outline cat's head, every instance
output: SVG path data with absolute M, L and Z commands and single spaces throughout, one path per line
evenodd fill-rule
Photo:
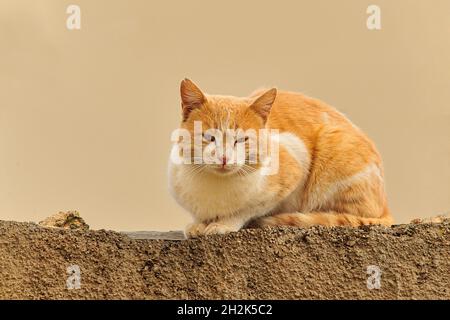
M 188 130 L 191 134 L 192 140 L 192 158 L 194 163 L 197 158 L 197 163 L 201 169 L 220 175 L 245 174 L 258 169 L 262 164 L 262 157 L 257 156 L 256 163 L 254 158 L 255 146 L 259 148 L 260 137 L 264 134 L 264 129 L 277 93 L 275 88 L 263 91 L 251 97 L 239 98 L 230 96 L 208 95 L 203 92 L 190 79 L 184 79 L 180 85 L 182 117 L 181 128 Z M 195 154 L 195 143 L 202 146 L 202 163 L 198 164 L 198 157 L 199 153 Z

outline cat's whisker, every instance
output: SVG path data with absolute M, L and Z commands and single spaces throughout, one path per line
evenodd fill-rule
M 239 168 L 237 172 L 241 177 L 245 177 L 252 173 L 256 171 L 256 169 L 248 165 L 244 164 Z
M 206 167 L 204 164 L 192 164 L 188 169 L 186 172 L 186 177 L 189 179 L 190 183 L 196 176 L 204 171 Z

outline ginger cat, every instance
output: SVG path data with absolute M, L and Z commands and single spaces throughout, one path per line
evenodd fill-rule
M 180 128 L 189 134 L 182 142 L 176 137 L 172 155 L 180 156 L 180 147 L 186 147 L 188 162 L 175 162 L 172 157 L 169 166 L 169 188 L 176 201 L 192 214 L 194 221 L 185 230 L 186 237 L 234 232 L 250 224 L 258 227 L 282 225 L 308 227 L 313 225 L 336 226 L 358 226 L 368 224 L 392 225 L 393 221 L 388 208 L 384 186 L 382 162 L 380 156 L 371 140 L 342 114 L 335 109 L 318 100 L 310 98 L 298 93 L 279 91 L 275 89 L 261 90 L 245 98 L 204 94 L 192 81 L 186 79 L 181 82 L 182 120 Z M 250 161 L 250 151 L 249 135 L 222 138 L 219 133 L 229 129 L 245 132 L 257 131 L 257 139 L 268 138 L 269 150 L 277 150 L 277 155 L 259 156 L 259 161 Z M 262 173 L 267 167 L 267 159 L 274 162 L 279 159 L 275 173 Z M 244 149 L 244 161 L 236 161 L 237 145 Z M 200 151 L 209 149 L 206 155 L 194 152 L 200 143 Z M 261 129 L 278 131 L 278 134 L 262 133 Z M 198 123 L 202 126 L 200 134 L 195 132 Z

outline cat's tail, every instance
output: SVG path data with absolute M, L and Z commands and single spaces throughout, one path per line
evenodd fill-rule
M 359 216 L 351 214 L 334 212 L 313 212 L 309 213 L 289 213 L 277 214 L 260 218 L 253 222 L 257 227 L 272 226 L 277 226 L 282 225 L 286 226 L 307 227 L 316 225 L 331 226 L 350 226 L 373 225 L 384 225 L 389 226 L 393 224 L 393 220 L 389 213 L 385 214 L 379 218 L 374 218 Z

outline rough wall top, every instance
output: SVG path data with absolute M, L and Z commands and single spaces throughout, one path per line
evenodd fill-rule
M 279 228 L 259 230 L 244 230 L 238 233 L 188 240 L 134 239 L 124 234 L 105 230 L 95 231 L 67 230 L 44 228 L 32 223 L 0 222 L 0 298 L 49 298 L 102 299 L 111 298 L 172 299 L 176 298 L 195 299 L 379 299 L 450 299 L 450 221 L 437 224 L 402 225 L 389 228 L 375 226 L 356 228 L 333 228 L 315 227 L 308 229 Z

